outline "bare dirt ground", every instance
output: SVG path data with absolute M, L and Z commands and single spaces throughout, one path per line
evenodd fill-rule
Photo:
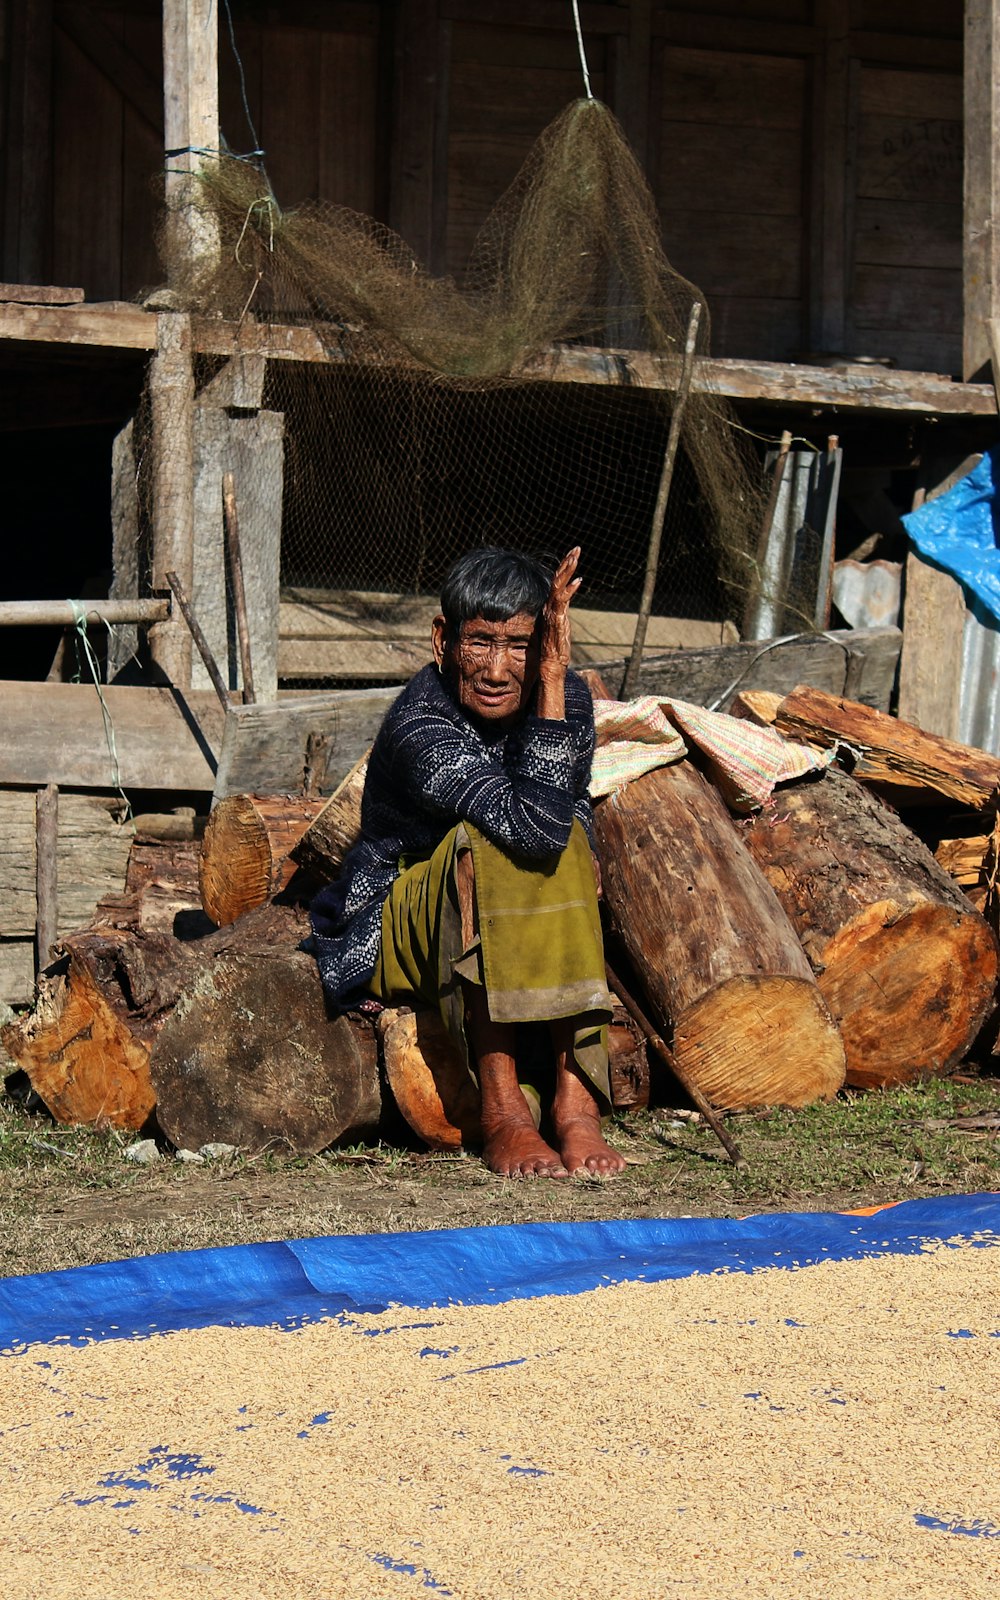
M 996 1189 L 1000 1180 L 1000 1081 L 965 1077 L 867 1096 L 851 1096 L 803 1111 L 732 1117 L 728 1126 L 745 1152 L 746 1171 L 735 1170 L 708 1127 L 663 1110 L 621 1116 L 611 1125 L 610 1138 L 627 1158 L 626 1170 L 618 1179 L 503 1180 L 487 1172 L 473 1154 L 437 1155 L 390 1145 L 330 1152 L 301 1162 L 237 1158 L 204 1165 L 180 1164 L 167 1151 L 150 1167 L 137 1166 L 123 1157 L 127 1141 L 118 1135 L 60 1128 L 0 1103 L 0 1275 L 36 1272 L 154 1252 L 330 1234 L 406 1231 L 515 1223 L 697 1215 L 744 1216 L 758 1211 L 851 1209 L 920 1196 Z

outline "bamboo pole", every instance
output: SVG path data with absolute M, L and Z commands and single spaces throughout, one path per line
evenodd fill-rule
M 628 699 L 634 691 L 642 656 L 655 588 L 663 528 L 683 419 L 692 382 L 696 342 L 702 307 L 700 301 L 695 301 L 691 309 L 678 389 L 673 406 L 652 521 L 644 581 L 631 653 L 621 687 L 621 699 Z

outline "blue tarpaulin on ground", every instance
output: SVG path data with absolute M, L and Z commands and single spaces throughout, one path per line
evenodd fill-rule
M 902 518 L 907 533 L 921 555 L 958 578 L 969 592 L 980 600 L 994 618 L 1000 619 L 1000 508 L 997 501 L 997 483 L 1000 476 L 1000 445 L 984 454 L 978 465 L 949 490 Z
M 11 1352 L 28 1343 L 134 1337 L 192 1327 L 270 1325 L 292 1328 L 324 1316 L 385 1309 L 392 1305 L 483 1304 L 550 1294 L 572 1294 L 622 1281 L 654 1281 L 703 1273 L 803 1267 L 817 1262 L 916 1253 L 929 1241 L 969 1240 L 1000 1245 L 1000 1194 L 977 1194 L 899 1203 L 866 1216 L 837 1213 L 775 1213 L 740 1219 L 691 1218 L 569 1223 L 544 1223 L 421 1232 L 330 1237 L 153 1255 L 104 1264 L 0 1280 L 0 1350 Z

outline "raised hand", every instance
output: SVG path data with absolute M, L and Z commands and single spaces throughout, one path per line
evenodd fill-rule
M 543 610 L 540 647 L 540 672 L 542 677 L 564 675 L 571 657 L 571 631 L 568 608 L 581 585 L 581 580 L 575 576 L 582 548 L 578 546 L 570 550 L 561 561 L 554 575 L 548 599 Z

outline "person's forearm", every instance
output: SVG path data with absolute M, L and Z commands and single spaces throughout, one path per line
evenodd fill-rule
M 540 676 L 537 700 L 537 715 L 542 718 L 563 721 L 566 716 L 565 689 L 565 667 L 559 666 L 558 668 L 542 669 Z

